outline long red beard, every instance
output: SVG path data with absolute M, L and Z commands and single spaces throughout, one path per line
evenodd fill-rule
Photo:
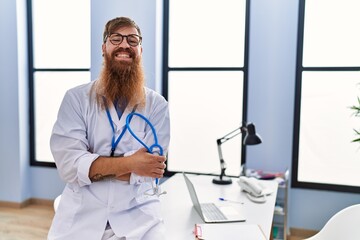
M 133 58 L 132 63 L 127 63 L 121 62 L 114 60 L 116 52 L 111 55 L 105 54 L 104 59 L 104 66 L 101 72 L 99 82 L 96 87 L 97 97 L 97 101 L 100 106 L 105 107 L 103 99 L 103 95 L 107 100 L 106 104 L 108 105 L 116 101 L 118 102 L 120 108 L 124 109 L 125 108 L 124 104 L 127 104 L 127 106 L 132 107 L 138 104 L 141 106 L 145 103 L 144 88 L 145 81 L 143 68 L 141 64 L 141 58 L 139 57 Z

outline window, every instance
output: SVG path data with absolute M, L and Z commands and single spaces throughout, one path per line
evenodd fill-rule
M 200 0 L 196 1 L 186 0 L 178 1 L 164 0 L 164 9 L 163 94 L 169 101 L 171 124 L 171 137 L 169 153 L 167 164 L 167 175 L 180 171 L 210 174 L 220 174 L 220 163 L 217 150 L 216 140 L 240 126 L 246 117 L 247 71 L 247 56 L 248 2 L 244 0 L 230 0 L 216 1 Z M 242 138 L 238 137 L 231 140 L 222 145 L 224 159 L 227 164 L 227 175 L 236 176 L 240 174 L 241 159 L 246 156 L 241 144 Z
M 360 176 L 357 171 L 360 167 L 360 145 L 351 141 L 356 138 L 354 129 L 359 129 L 359 118 L 354 117 L 354 111 L 349 108 L 357 103 L 360 93 L 360 36 L 357 31 L 360 20 L 360 2 L 355 0 L 325 0 L 309 1 L 301 0 L 300 4 L 299 25 L 298 55 L 296 89 L 295 121 L 293 161 L 293 178 L 292 183 L 293 187 L 310 188 L 352 192 L 360 192 Z
M 50 166 L 55 166 L 53 158 L 50 151 L 49 142 L 53 125 L 55 122 L 59 107 L 66 90 L 77 85 L 90 81 L 90 2 L 86 0 L 54 0 L 50 1 L 44 0 L 28 0 L 28 25 L 29 53 L 30 119 L 31 165 Z

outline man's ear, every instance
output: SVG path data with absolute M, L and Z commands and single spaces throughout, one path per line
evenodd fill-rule
M 102 45 L 102 56 L 104 56 L 106 50 L 106 46 L 104 42 Z

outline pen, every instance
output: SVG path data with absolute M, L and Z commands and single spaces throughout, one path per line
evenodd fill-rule
M 230 200 L 220 197 L 219 200 L 222 201 L 233 202 L 231 203 L 245 204 L 242 202 L 238 201 Z

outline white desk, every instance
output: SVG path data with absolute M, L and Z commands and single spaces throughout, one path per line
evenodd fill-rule
M 270 180 L 262 181 L 263 184 L 270 188 L 274 189 L 274 193 L 267 197 L 266 203 L 257 203 L 251 202 L 241 190 L 235 177 L 231 185 L 217 185 L 212 183 L 213 176 L 187 174 L 194 185 L 200 202 L 222 202 L 217 198 L 222 197 L 226 199 L 242 202 L 244 204 L 226 202 L 223 204 L 233 204 L 233 206 L 240 208 L 244 211 L 247 221 L 239 224 L 258 224 L 261 228 L 267 239 L 270 239 L 271 229 L 275 204 L 278 185 L 277 182 Z M 201 218 L 193 207 L 187 187 L 184 178 L 181 174 L 176 174 L 170 178 L 161 185 L 163 190 L 167 191 L 167 194 L 161 196 L 160 199 L 162 203 L 162 212 L 169 239 L 176 240 L 191 240 L 195 238 L 193 232 L 195 223 L 203 223 Z

